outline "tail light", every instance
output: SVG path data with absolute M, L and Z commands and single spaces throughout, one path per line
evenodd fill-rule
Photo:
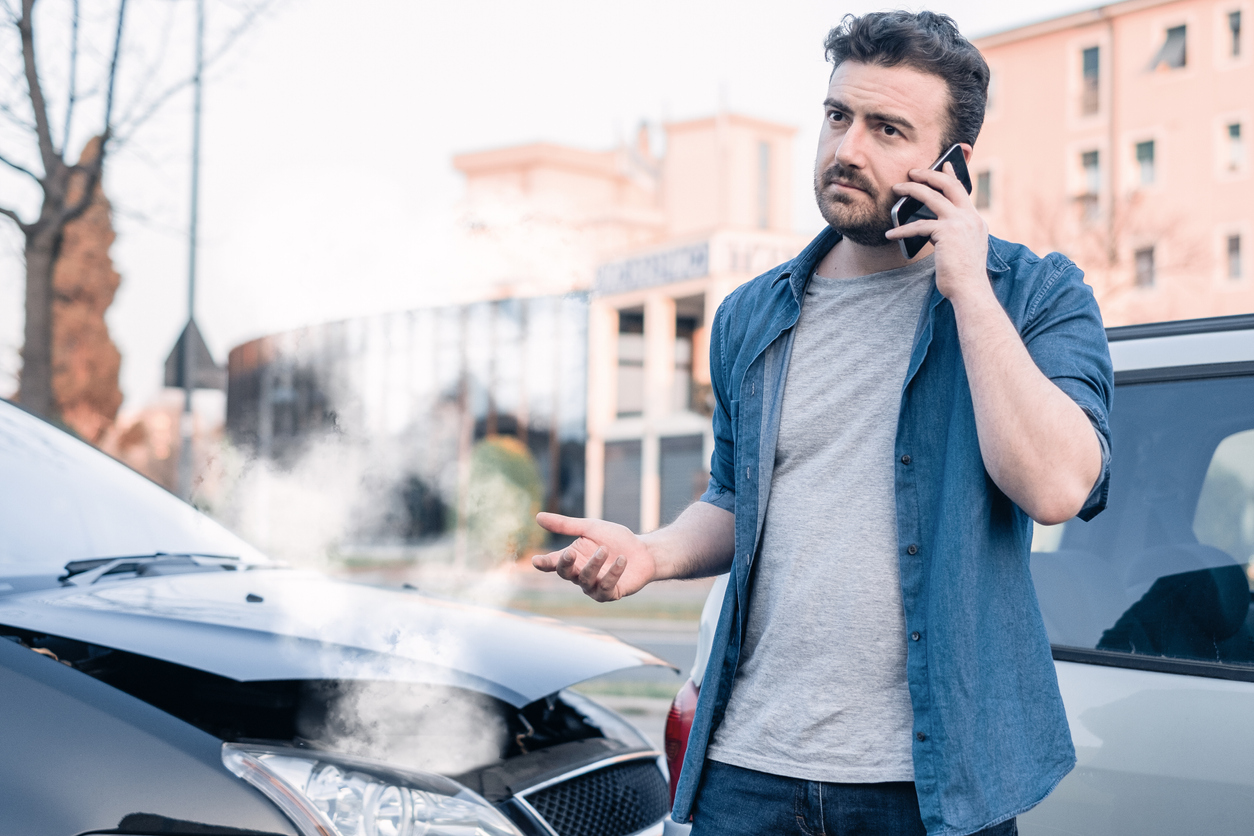
M 664 744 L 669 773 L 670 797 L 673 805 L 678 781 L 685 756 L 697 704 L 699 689 L 690 678 L 685 683 L 675 697 L 668 713 L 665 729 Z

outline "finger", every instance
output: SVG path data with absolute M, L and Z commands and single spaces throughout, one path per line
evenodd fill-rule
M 961 207 L 974 208 L 971 197 L 967 189 L 957 177 L 955 169 L 952 163 L 946 162 L 944 166 L 944 173 L 950 178 L 944 188 L 946 195 L 954 205 Z
M 896 195 L 913 197 L 926 206 L 939 218 L 943 218 L 955 208 L 953 203 L 945 195 L 928 185 L 917 182 L 907 182 L 894 185 L 893 190 Z
M 598 600 L 610 600 L 614 597 L 613 592 L 624 572 L 627 564 L 626 559 L 620 555 L 610 566 L 598 583 L 596 591 L 599 593 Z
M 552 553 L 534 555 L 532 558 L 533 567 L 544 572 L 552 572 L 556 570 L 557 564 L 562 552 L 550 552 Z
M 561 552 L 556 565 L 555 570 L 558 576 L 566 580 L 575 580 L 578 575 L 576 568 L 576 554 L 572 548 L 567 548 Z
M 913 181 L 926 184 L 933 189 L 938 190 L 954 205 L 961 206 L 970 202 L 970 198 L 961 182 L 957 178 L 952 163 L 946 162 L 942 171 L 934 171 L 930 169 L 919 169 L 911 170 L 909 174 Z
M 583 536 L 590 524 L 595 521 L 582 518 L 570 517 L 558 514 L 546 512 L 541 512 L 536 515 L 536 522 L 543 528 L 553 533 L 570 536 Z
M 578 574 L 577 583 L 587 592 L 595 588 L 597 579 L 608 555 L 607 551 L 603 548 L 599 548 L 586 563 Z
M 930 238 L 939 228 L 939 221 L 933 220 L 918 220 L 903 226 L 890 229 L 885 233 L 885 237 L 891 240 L 896 240 L 914 237 Z

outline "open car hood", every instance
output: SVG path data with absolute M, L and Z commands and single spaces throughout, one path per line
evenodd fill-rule
M 448 601 L 411 592 L 352 584 L 305 571 L 258 568 L 245 570 L 173 575 L 32 592 L 0 598 L 0 624 L 67 638 L 163 660 L 241 681 L 314 679 L 410 681 L 459 687 L 481 692 L 520 707 L 576 683 L 625 668 L 668 663 L 600 631 L 564 624 L 554 619 Z

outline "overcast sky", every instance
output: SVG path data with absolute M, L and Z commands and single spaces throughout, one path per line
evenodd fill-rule
M 814 231 L 822 224 L 808 191 L 827 73 L 821 42 L 842 14 L 884 8 L 878 3 L 639 0 L 628 4 L 571 0 L 420 2 L 286 0 L 262 19 L 211 72 L 205 89 L 198 320 L 219 362 L 232 346 L 255 336 L 346 316 L 413 307 L 444 297 L 458 270 L 449 234 L 462 183 L 449 158 L 460 152 L 541 140 L 595 149 L 606 149 L 633 135 L 637 124 L 709 115 L 720 107 L 797 126 L 794 222 L 800 232 Z M 161 364 L 186 318 L 190 95 L 176 99 L 110 162 L 104 187 L 116 208 L 113 259 L 123 281 L 107 321 L 123 356 L 122 383 L 127 409 L 142 406 L 160 389 Z M 13 391 L 21 341 L 22 273 L 20 239 L 0 218 L 0 395 Z M 1008 3 L 1003 0 L 948 0 L 926 6 L 949 14 L 972 37 L 1094 5 L 1066 0 Z M 138 17 L 129 37 L 170 42 L 169 62 L 192 64 L 188 38 L 164 33 L 155 18 Z M 208 15 L 230 11 L 209 0 Z M 190 15 L 173 22 L 189 29 Z

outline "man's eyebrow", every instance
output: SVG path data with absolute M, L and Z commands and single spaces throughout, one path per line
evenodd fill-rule
M 910 130 L 914 130 L 914 125 L 907 119 L 901 115 L 877 112 L 872 112 L 864 115 L 869 120 L 889 123 Z M 828 97 L 823 103 L 825 108 L 829 108 L 849 113 L 852 109 L 842 102 Z

